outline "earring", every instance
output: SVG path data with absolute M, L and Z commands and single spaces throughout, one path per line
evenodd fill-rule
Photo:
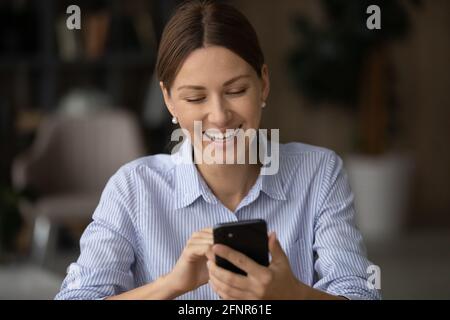
M 263 108 L 267 107 L 266 106 L 266 102 L 263 102 L 261 106 Z
M 178 119 L 175 117 L 172 118 L 172 122 L 174 125 L 178 124 Z

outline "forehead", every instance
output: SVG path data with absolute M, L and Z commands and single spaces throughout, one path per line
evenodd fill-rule
M 225 48 L 217 46 L 211 46 L 213 47 L 200 48 L 191 53 L 185 61 L 175 79 L 174 83 L 174 87 L 185 85 L 200 85 L 205 86 L 217 84 L 221 85 L 229 79 L 242 74 L 250 74 L 256 76 L 256 74 L 251 66 L 244 60 L 233 52 Z

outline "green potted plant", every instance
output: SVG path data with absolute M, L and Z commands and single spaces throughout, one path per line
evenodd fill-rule
M 320 0 L 326 19 L 322 25 L 316 25 L 304 16 L 296 17 L 293 23 L 299 37 L 298 46 L 290 53 L 288 65 L 292 79 L 303 96 L 317 106 L 324 102 L 340 108 L 347 108 L 353 111 L 358 120 L 354 130 L 354 152 L 345 159 L 346 166 L 355 195 L 357 212 L 357 221 L 364 234 L 370 238 L 382 238 L 397 234 L 404 223 L 404 212 L 407 206 L 408 180 L 411 173 L 410 159 L 394 153 L 390 144 L 397 132 L 396 105 L 392 90 L 393 70 L 389 60 L 388 48 L 391 43 L 405 37 L 410 29 L 410 22 L 407 10 L 402 1 L 394 0 Z M 381 11 L 381 29 L 370 30 L 365 23 L 369 17 L 366 9 L 371 5 L 377 5 Z M 411 0 L 412 5 L 418 5 L 420 1 Z

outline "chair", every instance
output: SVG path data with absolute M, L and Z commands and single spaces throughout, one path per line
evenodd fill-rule
M 99 196 L 107 181 L 122 164 L 145 155 L 144 144 L 135 118 L 125 111 L 109 111 L 79 116 L 71 116 L 60 114 L 51 115 L 43 121 L 37 131 L 36 138 L 29 151 L 14 160 L 12 170 L 12 178 L 14 186 L 19 189 L 30 188 L 39 194 L 37 201 L 32 203 L 23 201 L 20 205 L 21 213 L 26 221 L 33 225 L 32 254 L 43 266 L 56 249 L 57 232 L 59 227 L 76 224 L 81 225 L 87 225 L 99 200 Z

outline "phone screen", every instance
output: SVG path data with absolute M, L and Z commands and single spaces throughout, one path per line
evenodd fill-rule
M 248 220 L 236 222 L 217 224 L 213 230 L 214 243 L 222 244 L 242 253 L 256 262 L 264 266 L 269 266 L 268 249 L 268 244 L 267 225 L 265 221 L 261 219 L 257 219 L 255 220 Z M 246 275 L 246 272 L 237 267 L 228 261 L 216 255 L 216 264 L 221 267 L 228 270 L 239 274 Z

